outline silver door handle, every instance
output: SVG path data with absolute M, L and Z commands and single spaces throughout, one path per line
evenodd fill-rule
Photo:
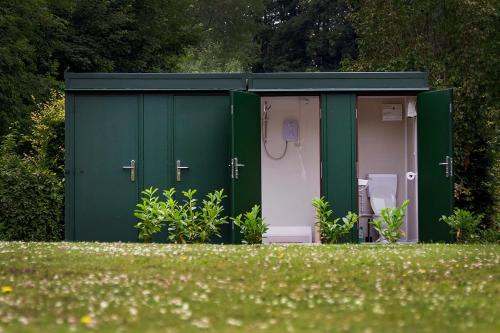
M 242 164 L 238 162 L 238 158 L 236 156 L 234 159 L 233 157 L 232 164 L 233 168 L 232 169 L 232 175 L 234 175 L 234 179 L 238 179 L 239 177 L 239 168 L 241 167 L 245 167 L 245 164 Z
M 122 169 L 130 170 L 130 181 L 133 182 L 135 181 L 136 168 L 136 164 L 135 160 L 131 160 L 129 166 L 123 166 Z
M 451 176 L 453 176 L 453 162 L 451 157 L 447 155 L 445 158 L 445 162 L 442 162 L 438 163 L 438 165 L 443 166 L 445 166 L 445 177 L 447 178 Z
M 181 160 L 177 160 L 176 163 L 176 179 L 177 181 L 181 181 L 181 170 L 184 169 L 189 169 L 189 167 L 185 166 L 181 166 Z
M 235 158 L 231 159 L 229 166 L 230 166 L 231 175 L 231 179 L 235 179 L 234 166 L 234 159 Z

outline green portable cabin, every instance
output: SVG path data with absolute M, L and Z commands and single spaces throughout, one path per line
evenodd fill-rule
M 152 186 L 161 190 L 175 187 L 178 193 L 191 188 L 198 189 L 198 200 L 212 190 L 223 189 L 228 196 L 224 202 L 225 214 L 234 216 L 248 210 L 255 204 L 261 205 L 263 218 L 270 226 L 266 242 L 319 242 L 311 201 L 314 196 L 326 196 L 336 216 L 344 216 L 348 211 L 359 212 L 361 221 L 350 237 L 357 242 L 359 228 L 364 229 L 364 238 L 368 241 L 376 237 L 368 222 L 376 216 L 377 205 L 399 205 L 406 199 L 411 200 L 403 228 L 403 242 L 448 241 L 448 231 L 438 218 L 452 211 L 453 168 L 452 161 L 452 90 L 429 91 L 426 72 L 333 73 L 263 73 L 259 74 L 223 73 L 192 74 L 144 73 L 66 73 L 66 202 L 65 207 L 66 239 L 81 241 L 137 241 L 133 212 L 143 189 Z M 239 243 L 238 233 L 230 223 L 223 226 L 221 243 Z M 391 186 L 378 186 L 377 179 L 387 179 Z M 156 239 L 166 240 L 164 233 Z

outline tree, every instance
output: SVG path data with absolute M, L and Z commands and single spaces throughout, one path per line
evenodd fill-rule
M 16 1 L 0 0 L 0 138 L 7 134 L 9 127 L 15 123 L 22 129 L 28 127 L 30 113 L 36 109 L 36 103 L 44 100 L 50 95 L 50 90 L 60 86 L 54 77 L 57 72 L 57 61 L 53 56 L 53 50 L 57 41 L 58 31 L 66 29 L 64 21 L 53 15 L 44 0 L 34 0 Z
M 254 69 L 260 72 L 283 71 L 329 71 L 338 69 L 342 58 L 347 57 L 356 58 L 355 34 L 351 24 L 347 19 L 348 8 L 344 0 L 267 0 L 266 9 L 262 21 L 262 29 L 257 36 L 260 46 L 260 57 Z
M 193 16 L 201 31 L 200 43 L 189 48 L 186 52 L 186 56 L 182 58 L 178 66 L 178 71 L 191 72 L 211 72 L 215 71 L 226 72 L 247 71 L 256 60 L 258 55 L 258 45 L 254 37 L 259 28 L 258 21 L 264 10 L 263 0 L 250 0 L 246 1 L 234 0 L 193 0 Z
M 107 72 L 134 72 L 173 71 L 179 58 L 186 48 L 197 43 L 199 39 L 199 29 L 195 23 L 190 12 L 191 8 L 189 1 L 162 0 L 75 0 L 75 6 L 61 15 L 66 15 L 70 26 L 58 52 L 62 68 L 68 67 L 73 71 L 90 72 L 94 71 Z

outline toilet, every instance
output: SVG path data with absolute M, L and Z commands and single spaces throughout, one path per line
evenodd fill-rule
M 396 174 L 368 174 L 368 193 L 370 200 L 370 204 L 374 213 L 373 219 L 379 218 L 380 213 L 383 208 L 392 208 L 396 207 L 397 176 Z M 376 242 L 386 243 L 388 241 L 380 235 L 379 239 Z
M 368 193 L 370 200 L 371 207 L 374 213 L 374 217 L 380 216 L 380 211 L 384 208 L 392 208 L 396 207 L 397 179 L 397 174 L 368 174 Z

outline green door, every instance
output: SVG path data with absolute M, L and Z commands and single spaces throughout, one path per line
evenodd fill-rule
M 173 96 L 164 94 L 144 94 L 144 123 L 143 146 L 143 165 L 142 172 L 144 188 L 154 187 L 159 189 L 160 194 L 166 189 L 175 186 L 173 179 L 172 170 L 173 166 L 172 159 L 172 104 Z
M 173 96 L 173 160 L 171 173 L 177 193 L 190 189 L 197 189 L 197 197 L 200 203 L 208 192 L 221 189 L 228 195 L 230 182 L 230 170 L 229 166 L 230 158 L 230 108 L 228 96 L 187 96 Z M 216 240 L 228 244 L 231 240 L 231 224 L 225 224 L 221 229 L 222 239 Z M 224 213 L 230 215 L 229 201 L 227 197 L 224 203 L 225 208 Z
M 142 167 L 138 163 L 139 153 L 139 97 L 135 95 L 76 95 L 75 100 L 74 110 L 75 128 L 74 134 L 75 146 L 75 218 L 74 239 L 82 241 L 137 241 L 137 233 L 133 226 L 135 222 L 135 218 L 132 213 L 138 200 L 138 168 Z M 130 168 L 135 165 L 135 169 Z
M 260 97 L 255 94 L 237 91 L 231 91 L 231 128 L 232 132 L 231 149 L 231 177 L 232 181 L 231 190 L 231 212 L 233 216 L 248 211 L 256 204 L 261 205 L 261 142 L 260 138 L 261 134 L 260 121 Z M 233 243 L 237 243 L 241 242 L 240 235 L 233 225 Z
M 357 193 L 356 152 L 356 95 L 352 94 L 328 94 L 322 96 L 321 105 L 322 169 L 322 186 L 321 193 L 329 202 L 334 213 L 335 217 L 344 217 L 349 211 L 357 212 Z M 354 227 L 350 236 L 345 239 L 347 241 L 357 242 L 357 227 Z
M 418 219 L 419 241 L 427 242 L 450 241 L 450 235 L 447 226 L 438 219 L 443 215 L 449 215 L 453 208 L 453 159 L 452 124 L 452 89 L 420 93 L 417 98 L 418 118 L 417 130 L 418 136 Z

